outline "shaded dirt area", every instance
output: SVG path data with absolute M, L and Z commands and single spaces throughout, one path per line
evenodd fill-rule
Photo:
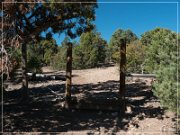
M 4 93 L 3 113 L 3 128 L 4 132 L 53 132 L 56 134 L 62 134 L 59 132 L 65 132 L 68 134 L 124 134 L 143 134 L 141 133 L 155 135 L 164 134 L 173 135 L 175 130 L 174 114 L 171 112 L 166 112 L 161 106 L 157 98 L 153 94 L 151 90 L 150 81 L 149 79 L 141 80 L 137 79 L 135 80 L 128 78 L 126 86 L 127 91 L 126 94 L 126 101 L 127 109 L 124 115 L 116 111 L 89 110 L 67 109 L 62 108 L 61 104 L 64 100 L 64 95 L 65 81 L 50 81 L 30 82 L 30 97 L 27 102 L 19 102 L 20 92 L 20 84 L 11 84 L 6 88 L 11 90 Z M 77 70 L 73 71 L 73 81 L 72 94 L 78 97 L 89 96 L 93 97 L 114 98 L 118 98 L 119 85 L 117 68 L 113 66 L 114 67 L 110 67 L 82 70 Z M 64 75 L 64 72 L 56 72 L 54 73 Z

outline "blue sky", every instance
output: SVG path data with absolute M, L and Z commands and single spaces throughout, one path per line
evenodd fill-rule
M 98 8 L 96 11 L 96 19 L 94 23 L 95 23 L 97 31 L 101 33 L 102 37 L 109 42 L 110 39 L 112 34 L 119 28 L 126 29 L 131 29 L 138 37 L 145 32 L 153 29 L 157 27 L 160 27 L 170 29 L 174 31 L 177 31 L 177 3 L 103 3 L 98 3 Z M 56 40 L 58 45 L 61 43 L 64 38 L 63 34 L 59 35 L 61 36 L 55 35 L 53 36 Z M 121 2 L 120 0 L 113 0 L 114 2 L 118 1 Z M 129 2 L 134 2 L 133 0 L 129 0 Z M 169 2 L 173 2 L 173 0 L 169 0 Z M 99 0 L 99 2 L 103 1 Z M 166 1 L 168 0 L 163 0 Z

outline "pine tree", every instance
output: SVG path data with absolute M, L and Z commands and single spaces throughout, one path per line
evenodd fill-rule
M 127 72 L 142 73 L 144 72 L 143 66 L 144 66 L 145 57 L 145 53 L 146 47 L 144 45 L 143 46 L 139 40 L 135 40 L 137 41 L 131 42 L 131 43 L 127 45 Z
M 106 55 L 106 51 L 107 45 L 105 40 L 101 37 L 100 33 L 94 32 L 96 31 L 90 31 L 92 32 L 83 33 L 80 38 L 80 42 L 79 45 L 75 46 L 74 49 L 73 53 L 74 57 L 74 64 L 75 68 L 78 68 L 78 65 L 81 68 L 90 68 L 98 66 L 98 64 L 106 62 L 105 61 Z
M 126 43 L 129 44 L 134 41 L 138 39 L 136 35 L 130 30 L 127 30 L 117 29 L 113 34 L 110 40 L 109 45 L 109 56 L 110 54 L 109 58 L 110 57 L 109 59 L 112 61 L 117 63 L 117 61 L 118 63 L 120 58 L 119 55 L 120 57 L 119 53 L 120 41 L 122 37 L 125 37 L 126 39 Z
M 153 30 L 145 33 L 142 37 L 142 43 L 143 43 L 148 46 L 147 47 L 146 60 L 146 65 L 150 72 L 154 72 L 157 76 L 155 83 L 153 85 L 153 91 L 155 94 L 160 100 L 163 106 L 168 108 L 174 111 L 176 113 L 178 109 L 178 113 L 180 114 L 180 110 L 177 105 L 179 105 L 177 103 L 180 99 L 180 95 L 178 95 L 177 91 L 179 86 L 180 80 L 180 79 L 176 77 L 180 70 L 178 67 L 178 63 L 179 57 L 177 54 L 177 46 L 178 48 L 177 41 L 177 35 L 176 33 L 166 29 L 161 28 L 157 28 Z
M 22 2 L 23 3 L 19 2 L 7 3 L 3 5 L 3 10 L 4 20 L 3 25 L 4 31 L 14 31 L 9 34 L 16 33 L 20 37 L 19 41 L 21 45 L 22 57 L 22 81 L 23 97 L 25 100 L 28 94 L 27 61 L 27 44 L 32 40 L 39 40 L 42 32 L 54 34 L 55 33 L 60 33 L 64 32 L 72 38 L 79 36 L 83 32 L 91 30 L 93 28 L 92 21 L 95 20 L 95 8 L 97 8 L 96 3 L 81 3 L 77 0 L 77 3 L 54 3 L 57 2 L 53 0 L 53 3 L 46 3 L 47 1 L 42 1 L 42 3 L 25 3 L 28 2 L 34 2 L 34 0 L 26 0 Z M 13 38 L 8 35 L 3 36 L 7 39 Z M 8 19 L 4 18 L 8 16 Z M 2 18 L 0 21 L 2 24 Z M 50 0 L 47 2 L 52 2 Z M 96 0 L 91 1 L 96 2 Z M 7 0 L 3 0 L 6 2 Z

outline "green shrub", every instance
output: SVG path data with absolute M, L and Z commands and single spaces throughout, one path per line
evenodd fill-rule
M 177 34 L 169 30 L 161 28 L 157 28 L 153 30 L 145 33 L 142 37 L 142 43 L 143 43 L 147 46 L 146 57 L 146 66 L 149 71 L 155 73 L 157 76 L 155 83 L 153 85 L 153 91 L 155 95 L 159 98 L 163 106 L 175 112 L 178 111 L 178 114 L 180 111 L 179 107 L 178 109 L 177 107 L 177 103 L 180 99 L 180 95 L 176 95 L 178 94 L 178 86 L 180 82 L 180 79 L 176 77 L 178 76 L 177 75 L 180 70 L 178 72 L 177 69 L 177 58 L 179 59 L 177 55 Z
M 32 56 L 28 59 L 27 68 L 28 66 L 28 71 L 36 73 L 41 73 L 42 71 L 41 67 L 41 63 L 40 58 L 39 60 L 37 56 Z
M 59 53 L 57 54 L 52 58 L 54 60 L 52 60 L 50 65 L 53 69 L 60 70 L 65 70 L 66 68 L 66 61 L 65 57 L 61 56 L 63 55 Z
M 179 86 L 180 80 L 177 80 L 177 68 L 170 65 L 165 66 L 167 67 L 162 67 L 156 72 L 157 78 L 157 79 L 153 85 L 153 91 L 156 96 L 160 99 L 161 104 L 165 107 L 166 107 L 175 112 L 179 112 L 177 113 L 180 114 L 180 108 L 177 108 L 178 102 L 179 100 L 180 102 L 180 94 L 177 90 Z

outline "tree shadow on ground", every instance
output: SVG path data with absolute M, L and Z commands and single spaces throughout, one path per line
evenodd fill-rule
M 122 115 L 117 112 L 110 111 L 92 110 L 63 109 L 59 104 L 64 101 L 64 84 L 56 85 L 50 85 L 46 87 L 30 88 L 30 99 L 28 103 L 19 102 L 20 92 L 22 90 L 16 90 L 9 92 L 4 92 L 4 102 L 3 107 L 4 109 L 3 114 L 4 112 L 3 122 L 4 120 L 3 128 L 5 132 L 57 132 L 76 131 L 91 130 L 99 132 L 116 132 L 120 130 L 126 131 L 128 127 L 129 123 L 133 118 L 138 116 L 140 120 L 145 117 L 154 118 L 158 117 L 164 113 L 163 109 L 159 107 L 147 106 L 143 106 L 147 103 L 153 101 L 157 101 L 150 88 L 143 83 L 137 83 L 133 84 L 127 84 L 126 87 L 127 90 L 126 95 L 126 104 L 131 107 L 131 112 L 125 113 L 125 115 Z M 73 85 L 72 90 L 72 94 L 78 97 L 80 94 L 84 93 L 84 95 L 91 95 L 91 97 L 104 98 L 109 98 L 118 97 L 119 81 L 108 81 L 106 82 L 100 82 L 96 84 Z M 138 129 L 138 124 L 136 124 L 136 125 Z

